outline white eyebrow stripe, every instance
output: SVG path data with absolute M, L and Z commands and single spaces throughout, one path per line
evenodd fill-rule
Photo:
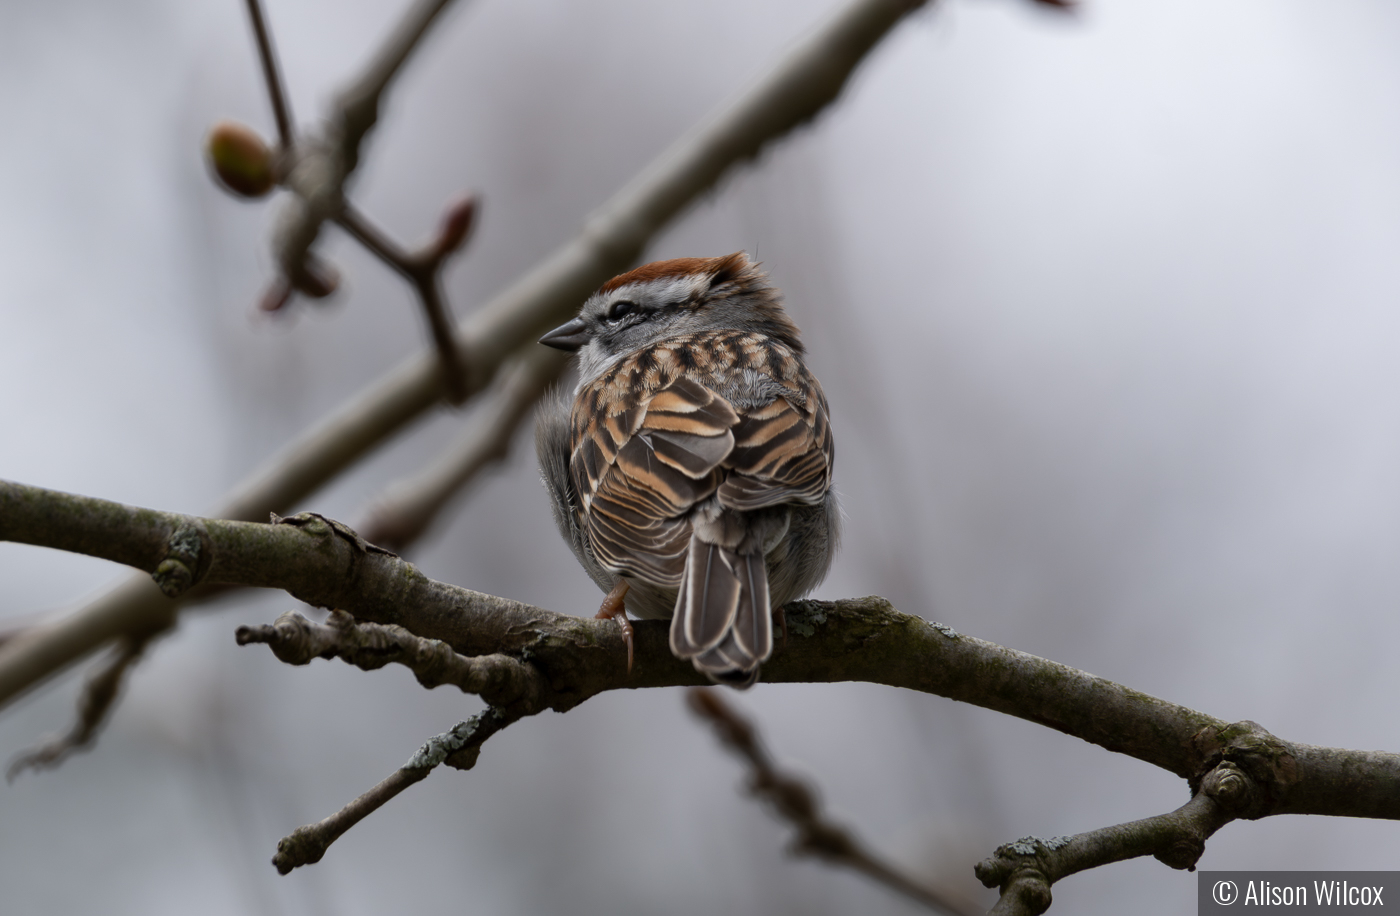
M 610 292 L 606 301 L 610 303 L 623 299 L 642 290 L 646 290 L 659 298 L 671 301 L 683 301 L 699 293 L 708 283 L 710 278 L 708 274 L 697 274 L 693 273 L 667 278 L 629 283 Z

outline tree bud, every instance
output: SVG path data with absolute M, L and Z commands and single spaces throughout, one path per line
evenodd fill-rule
M 463 245 L 472 230 L 478 200 L 472 195 L 465 195 L 452 202 L 445 211 L 432 247 L 436 256 L 440 258 L 457 250 Z
M 221 121 L 212 128 L 207 137 L 205 151 L 214 174 L 225 189 L 239 196 L 254 198 L 267 194 L 276 184 L 273 165 L 273 154 L 262 138 L 246 125 L 230 121 Z

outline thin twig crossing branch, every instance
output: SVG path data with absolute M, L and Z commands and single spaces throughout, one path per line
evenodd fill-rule
M 293 148 L 295 141 L 293 122 L 285 89 L 260 0 L 246 0 L 250 20 L 254 33 L 269 99 L 276 123 L 280 147 L 285 151 Z
M 741 715 L 713 688 L 692 688 L 688 693 L 688 702 L 695 713 L 712 724 L 724 745 L 747 762 L 751 770 L 750 793 L 765 799 L 779 816 L 791 824 L 797 832 L 791 848 L 795 854 L 816 856 L 858 871 L 930 909 L 955 916 L 971 916 L 982 911 L 974 905 L 914 879 L 876 856 L 848 829 L 824 817 L 815 791 L 802 779 L 776 767 L 760 740 L 752 723 Z

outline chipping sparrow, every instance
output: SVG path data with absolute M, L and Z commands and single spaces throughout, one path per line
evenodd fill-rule
M 838 511 L 831 485 L 833 446 L 826 401 L 820 385 L 803 364 L 799 331 L 781 307 L 781 295 L 743 252 L 724 257 L 675 259 L 643 265 L 608 282 L 585 302 L 578 317 L 540 338 L 543 344 L 578 353 L 579 381 L 570 406 L 562 394 L 544 402 L 537 420 L 536 446 L 557 524 L 587 572 L 609 594 L 598 617 L 619 617 L 631 656 L 631 629 L 624 610 L 643 618 L 671 618 L 671 650 L 713 680 L 742 687 L 753 683 L 773 647 L 772 611 L 815 587 L 828 571 L 837 540 Z

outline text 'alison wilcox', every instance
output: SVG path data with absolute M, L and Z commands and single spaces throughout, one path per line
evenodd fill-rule
M 1265 881 L 1250 880 L 1243 890 L 1241 904 L 1245 906 L 1384 906 L 1383 897 L 1384 887 L 1353 884 L 1344 880 L 1314 880 L 1311 884 L 1281 885 Z

